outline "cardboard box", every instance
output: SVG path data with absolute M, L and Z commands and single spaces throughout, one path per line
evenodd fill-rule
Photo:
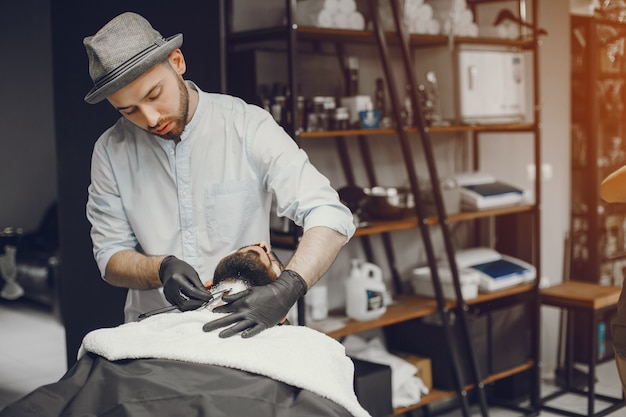
M 415 366 L 418 370 L 416 374 L 422 381 L 426 387 L 431 391 L 433 387 L 432 378 L 432 366 L 430 358 L 423 357 L 401 352 L 395 354 Z

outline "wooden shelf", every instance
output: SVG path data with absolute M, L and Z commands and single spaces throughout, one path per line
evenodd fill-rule
M 431 126 L 426 129 L 431 133 L 445 133 L 468 132 L 532 132 L 535 128 L 534 124 L 522 123 L 500 123 L 498 124 L 456 124 Z M 365 136 L 395 135 L 397 133 L 396 129 L 387 128 L 385 129 L 360 129 L 336 130 L 313 132 L 301 132 L 298 138 L 305 139 L 325 138 L 334 137 Z M 404 129 L 408 133 L 418 133 L 416 128 Z
M 532 42 L 527 40 L 508 39 L 500 38 L 470 37 L 464 37 L 456 36 L 451 39 L 446 35 L 438 35 L 410 34 L 410 46 L 415 47 L 425 47 L 444 46 L 451 43 L 464 44 L 499 45 L 527 49 L 532 46 Z M 299 39 L 308 40 L 313 40 L 363 42 L 372 43 L 376 40 L 373 31 L 365 31 L 341 29 L 330 29 L 306 26 L 297 26 L 297 32 Z M 398 42 L 397 35 L 393 32 L 386 32 L 387 42 L 394 43 Z
M 367 226 L 358 228 L 354 236 L 362 236 L 409 229 L 415 228 L 419 226 L 418 219 L 414 216 L 397 220 L 381 221 L 369 221 Z M 528 212 L 532 211 L 536 207 L 533 205 L 518 205 L 509 207 L 494 209 L 462 212 L 448 215 L 447 222 L 456 222 L 472 220 L 483 218 Z M 430 225 L 438 224 L 440 220 L 435 216 L 431 216 L 426 219 L 426 223 Z
M 381 317 L 375 320 L 365 321 L 348 320 L 345 327 L 335 331 L 327 333 L 329 337 L 340 338 L 348 335 L 386 326 L 405 321 L 430 315 L 437 311 L 437 304 L 435 299 L 413 295 L 401 295 L 396 297 L 396 304 L 388 306 L 386 313 Z
M 420 402 L 409 406 L 395 409 L 392 416 L 398 416 L 408 412 L 414 409 L 420 408 L 431 403 L 456 395 L 455 391 L 444 391 L 433 388 L 429 393 L 421 398 Z M 532 368 L 534 361 L 528 361 L 528 362 L 508 370 L 490 376 L 483 380 L 483 384 L 486 385 Z M 465 387 L 466 391 L 473 389 L 473 385 L 471 384 Z
M 451 38 L 446 35 L 436 35 L 410 34 L 410 47 L 426 47 L 445 46 L 451 44 L 472 44 L 502 46 L 524 49 L 530 49 L 533 45 L 532 40 L 525 40 L 497 38 L 455 36 Z M 314 41 L 362 43 L 375 43 L 375 34 L 368 30 L 357 30 L 313 27 L 295 25 L 294 28 L 299 40 L 308 41 Z M 287 25 L 275 27 L 263 28 L 237 32 L 230 34 L 231 41 L 240 44 L 272 40 L 287 39 L 290 29 Z M 387 32 L 386 36 L 389 43 L 398 43 L 397 35 L 393 32 Z
M 413 229 L 419 227 L 419 223 L 416 216 L 413 216 L 395 220 L 384 220 L 368 221 L 366 226 L 357 228 L 354 236 L 363 236 L 380 234 L 390 232 Z M 534 205 L 519 205 L 502 208 L 467 212 L 462 212 L 448 215 L 447 221 L 451 223 L 514 214 L 530 212 L 536 208 Z M 271 240 L 273 246 L 286 248 L 295 247 L 296 243 L 293 235 L 272 233 Z M 430 216 L 426 218 L 427 225 L 435 225 L 439 223 L 437 216 Z
M 408 320 L 419 318 L 436 313 L 437 311 L 437 304 L 435 299 L 416 295 L 400 295 L 395 298 L 396 304 L 388 306 L 386 313 L 381 317 L 375 320 L 365 321 L 348 320 L 343 328 L 330 332 L 326 333 L 329 337 L 340 338 L 349 335 L 402 322 Z M 522 284 L 492 293 L 479 293 L 478 297 L 466 301 L 466 304 L 473 305 L 482 303 L 530 292 L 536 287 L 531 283 L 529 284 Z M 450 310 L 456 306 L 456 302 L 452 301 L 447 301 L 447 306 Z M 330 314 L 344 318 L 343 312 L 335 311 Z
M 399 416 L 404 414 L 410 411 L 438 401 L 456 395 L 455 391 L 443 391 L 435 389 L 432 389 L 429 393 L 421 398 L 420 402 L 412 405 L 400 408 L 395 409 L 392 416 Z

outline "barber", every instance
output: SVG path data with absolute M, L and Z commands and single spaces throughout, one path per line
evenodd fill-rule
M 276 198 L 278 215 L 290 218 L 304 230 L 299 245 L 279 278 L 271 284 L 224 298 L 227 303 L 220 310 L 231 314 L 204 327 L 207 332 L 231 325 L 219 334 L 224 338 L 242 331 L 242 337 L 250 337 L 278 323 L 295 303 L 328 269 L 342 247 L 355 232 L 352 216 L 328 181 L 309 161 L 306 155 L 266 111 L 234 97 L 204 92 L 192 82 L 182 79 L 187 65 L 181 50 L 182 33 L 164 39 L 143 17 L 133 13 L 123 13 L 113 19 L 95 34 L 84 39 L 93 86 L 84 99 L 91 104 L 107 100 L 123 116 L 101 135 L 94 146 L 87 209 L 95 258 L 104 280 L 112 285 L 129 289 L 125 305 L 125 321 L 134 321 L 140 313 L 173 304 L 183 311 L 194 309 L 212 298 L 203 283 L 211 280 L 215 265 L 227 254 L 260 237 L 269 241 L 269 222 L 272 197 Z

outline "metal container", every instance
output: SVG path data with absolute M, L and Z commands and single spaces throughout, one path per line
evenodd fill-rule
M 363 206 L 363 210 L 364 214 L 367 219 L 376 219 L 383 220 L 403 218 L 412 214 L 415 204 L 413 195 L 407 187 L 395 187 L 375 186 L 370 188 L 364 188 L 364 192 L 366 196 Z

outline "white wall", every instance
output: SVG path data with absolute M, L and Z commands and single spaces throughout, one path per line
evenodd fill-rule
M 540 2 L 539 25 L 547 30 L 548 35 L 543 39 L 540 50 L 540 72 L 542 135 L 542 163 L 552 165 L 553 179 L 543 181 L 542 198 L 541 249 L 543 275 L 554 284 L 562 281 L 563 241 L 566 232 L 569 228 L 570 190 L 570 65 L 569 4 L 568 0 L 544 0 Z M 542 360 L 544 373 L 550 373 L 554 368 L 556 360 L 558 325 L 559 314 L 554 308 L 542 308 L 543 323 L 542 334 Z
M 3 52 L 3 62 L 0 71 L 0 124 L 1 128 L 0 169 L 0 229 L 7 227 L 22 227 L 26 232 L 35 229 L 47 207 L 57 196 L 56 167 L 52 95 L 52 67 L 49 0 L 4 1 L 0 18 L 0 48 Z

